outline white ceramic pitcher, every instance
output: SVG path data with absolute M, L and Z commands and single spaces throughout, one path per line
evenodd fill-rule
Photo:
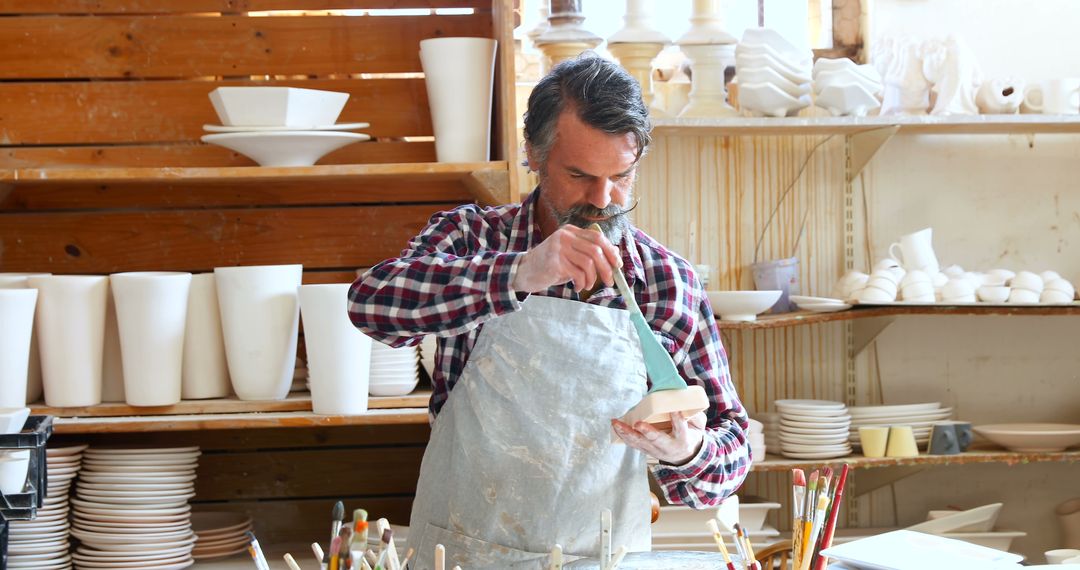
M 926 228 L 901 237 L 899 242 L 892 243 L 888 248 L 888 252 L 891 257 L 900 261 L 906 271 L 921 270 L 931 275 L 935 275 L 941 270 L 932 246 L 932 228 Z

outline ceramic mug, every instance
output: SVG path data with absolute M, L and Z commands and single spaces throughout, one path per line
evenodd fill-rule
M 914 457 L 918 456 L 918 449 L 915 437 L 911 426 L 892 426 L 889 428 L 888 441 L 885 454 L 888 457 Z
M 922 270 L 933 276 L 940 271 L 940 266 L 932 246 L 932 228 L 926 228 L 901 237 L 900 242 L 895 242 L 889 246 L 888 252 L 891 257 L 900 261 L 907 271 L 916 270 Z
M 1023 105 L 1028 112 L 1059 115 L 1070 114 L 1080 114 L 1080 78 L 1049 79 L 1039 84 L 1030 86 L 1024 94 Z
M 875 458 L 885 456 L 889 430 L 889 426 L 859 426 L 858 431 L 863 454 L 866 457 Z
M 956 432 L 952 425 L 945 423 L 936 423 L 932 426 L 932 430 L 928 447 L 928 453 L 934 455 L 949 455 L 958 454 L 961 452 Z

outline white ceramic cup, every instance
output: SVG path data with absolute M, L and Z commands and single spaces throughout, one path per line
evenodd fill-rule
M 1063 549 L 1057 549 L 1046 551 L 1044 555 L 1048 564 L 1063 564 L 1070 559 L 1080 557 L 1080 549 L 1065 548 Z
M 102 365 L 106 302 L 109 290 L 107 276 L 70 275 L 30 277 L 29 284 L 39 292 L 35 323 L 39 333 L 45 401 L 48 406 L 61 407 L 83 407 L 101 403 Z
M 315 414 L 336 415 L 355 415 L 367 412 L 372 340 L 356 328 L 348 318 L 347 299 L 350 284 L 301 285 L 300 298 L 313 410 Z
M 925 271 L 932 275 L 939 272 L 940 267 L 932 246 L 932 228 L 926 228 L 903 236 L 899 241 L 890 245 L 888 249 L 889 255 L 901 262 L 904 268 L 908 271 L 917 269 Z
M 157 406 L 174 405 L 181 400 L 181 375 L 185 329 L 191 274 L 182 272 L 130 272 L 110 275 L 110 282 L 116 308 L 123 366 L 125 402 L 133 406 Z
M 223 398 L 229 395 L 231 391 L 225 352 L 215 279 L 213 273 L 193 275 L 188 299 L 183 361 L 181 399 Z
M 28 473 L 30 450 L 7 450 L 0 452 L 0 491 L 4 494 L 13 494 L 23 492 Z
M 26 397 L 26 404 L 38 401 L 42 398 L 43 392 L 40 351 L 36 326 L 31 335 L 30 358 L 28 363 Z M 0 289 L 18 288 L 30 288 L 28 281 L 31 277 L 47 276 L 51 273 L 0 273 Z
M 299 317 L 298 292 L 302 277 L 302 265 L 221 267 L 214 270 L 227 362 L 233 390 L 240 400 L 280 400 L 286 397 L 291 386 L 295 364 Z
M 23 407 L 27 400 L 27 383 L 34 315 L 38 293 L 37 289 L 1 289 L 0 294 L 0 407 L 5 408 Z
M 436 153 L 438 162 L 483 162 L 489 160 L 494 65 L 497 43 L 493 38 L 447 37 L 420 40 L 420 57 L 424 73 L 435 138 Z
M 1039 84 L 1031 85 L 1025 92 L 1023 103 L 1024 107 L 1031 112 L 1058 115 L 1080 114 L 1080 78 L 1049 79 Z

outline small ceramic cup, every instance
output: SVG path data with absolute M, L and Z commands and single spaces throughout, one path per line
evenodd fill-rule
M 932 430 L 928 447 L 928 453 L 932 455 L 951 455 L 960 453 L 960 449 L 955 430 L 951 424 L 945 423 L 936 423 L 932 426 Z
M 1058 549 L 1046 551 L 1044 554 L 1048 564 L 1063 564 L 1073 558 L 1080 557 L 1080 549 Z
M 915 437 L 911 426 L 892 426 L 889 428 L 888 441 L 885 454 L 888 457 L 914 457 L 918 456 L 918 449 Z
M 865 457 L 876 458 L 885 456 L 889 430 L 889 426 L 860 426 L 858 431 L 863 454 Z

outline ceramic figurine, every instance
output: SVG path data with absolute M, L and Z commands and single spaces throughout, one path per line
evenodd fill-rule
M 880 115 L 897 115 L 901 114 L 916 115 L 926 114 L 930 106 L 930 84 L 923 72 L 923 48 L 920 42 L 911 38 L 901 40 L 888 40 L 877 43 L 881 52 L 877 58 L 884 83 L 884 96 Z
M 923 53 L 923 75 L 934 84 L 933 88 L 937 96 L 931 115 L 971 115 L 979 112 L 975 102 L 975 94 L 981 79 L 981 72 L 973 51 L 962 39 L 956 36 L 950 36 L 943 42 L 929 42 Z
M 978 90 L 976 96 L 976 103 L 980 111 L 985 114 L 1012 114 L 1018 112 L 1023 101 L 1026 85 L 1025 81 L 1011 78 L 985 80 Z

